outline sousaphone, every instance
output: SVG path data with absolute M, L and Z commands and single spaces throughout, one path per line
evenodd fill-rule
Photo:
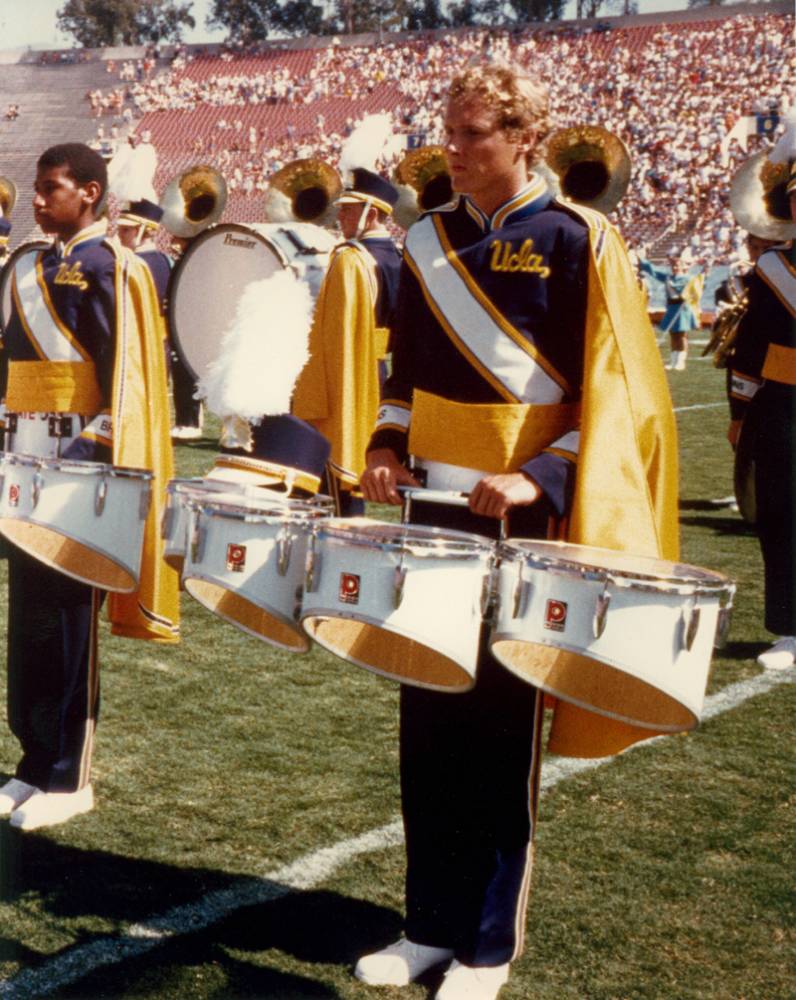
M 164 192 L 160 205 L 164 212 L 160 224 L 173 235 L 184 238 L 192 238 L 219 220 L 225 208 L 227 197 L 227 186 L 222 174 L 212 166 L 200 164 L 191 167 L 171 181 Z
M 414 223 L 421 213 L 443 205 L 452 200 L 453 194 L 449 167 L 444 148 L 438 145 L 429 145 L 408 151 L 394 170 L 393 178 L 399 190 L 399 200 L 393 211 L 393 219 L 405 229 Z
M 319 158 L 305 158 L 291 161 L 274 174 L 270 179 L 265 201 L 265 221 L 270 223 L 289 222 L 311 223 L 322 226 L 332 225 L 335 219 L 335 203 L 342 191 L 342 183 L 338 170 Z
M 0 208 L 4 217 L 8 217 L 11 215 L 17 200 L 18 193 L 17 188 L 14 182 L 5 176 L 0 176 Z
M 620 138 L 603 127 L 594 125 L 578 125 L 555 131 L 548 139 L 544 164 L 551 170 L 562 197 L 575 203 L 607 214 L 616 208 L 629 186 L 631 171 L 631 159 L 626 146 Z

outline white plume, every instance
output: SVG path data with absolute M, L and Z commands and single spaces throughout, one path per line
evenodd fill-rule
M 295 383 L 309 356 L 308 343 L 313 307 L 310 287 L 287 268 L 265 278 L 251 282 L 242 294 L 232 321 L 222 336 L 218 358 L 208 366 L 207 374 L 200 380 L 198 396 L 204 398 L 209 409 L 220 417 L 235 416 L 254 421 L 264 416 L 288 412 Z
M 339 171 L 345 182 L 350 172 L 357 168 L 363 168 L 374 171 L 378 159 L 392 134 L 392 116 L 386 113 L 367 115 L 363 120 L 352 132 L 342 147 L 339 163 Z
M 796 105 L 787 111 L 783 119 L 785 130 L 778 140 L 768 156 L 771 163 L 781 163 L 796 159 Z
M 142 143 L 135 147 L 125 144 L 121 146 L 108 165 L 108 183 L 109 189 L 119 201 L 135 201 L 143 199 L 157 202 L 153 181 L 157 166 L 157 155 L 153 146 L 149 143 Z
M 269 187 L 265 196 L 264 216 L 266 222 L 275 223 L 285 223 L 294 221 L 294 217 L 291 200 L 283 192 L 278 189 L 273 187 Z

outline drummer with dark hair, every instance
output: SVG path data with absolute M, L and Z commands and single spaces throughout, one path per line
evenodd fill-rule
M 361 483 L 367 500 L 397 504 L 401 485 L 469 493 L 469 509 L 412 501 L 413 521 L 497 537 L 500 529 L 528 538 L 555 537 L 670 559 L 678 554 L 675 421 L 655 341 L 621 237 L 600 213 L 555 200 L 532 164 L 549 129 L 547 93 L 539 82 L 508 66 L 486 64 L 469 66 L 451 83 L 445 119 L 448 158 L 455 196 L 451 203 L 424 215 L 407 233 L 395 328 L 393 359 Z M 539 788 L 542 697 L 537 690 L 504 669 L 487 653 L 484 629 L 475 687 L 459 695 L 404 685 L 401 692 L 400 763 L 407 860 L 405 938 L 358 961 L 355 974 L 366 983 L 404 985 L 434 965 L 448 966 L 438 999 L 495 998 L 522 946 Z M 551 733 L 551 750 L 575 756 L 610 755 L 654 733 L 559 701 Z
M 50 248 L 22 255 L 13 267 L 13 309 L 3 338 L 9 366 L 2 393 L 9 416 L 4 450 L 66 461 L 86 461 L 147 468 L 154 473 L 153 503 L 146 527 L 140 584 L 134 594 L 112 595 L 109 608 L 113 633 L 162 642 L 178 640 L 178 595 L 176 575 L 161 560 L 158 521 L 171 466 L 164 353 L 154 284 L 144 263 L 107 237 L 107 221 L 98 217 L 107 184 L 106 164 L 97 152 L 82 144 L 69 143 L 48 148 L 38 160 L 33 204 L 36 223 L 54 239 Z M 90 770 L 99 699 L 97 619 L 102 593 L 52 569 L 16 546 L 9 547 L 8 678 L 9 723 L 23 750 L 15 776 L 0 789 L 0 812 L 11 815 L 11 824 L 25 831 L 60 823 L 94 807 Z

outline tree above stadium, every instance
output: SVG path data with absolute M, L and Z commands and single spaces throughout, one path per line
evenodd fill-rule
M 120 45 L 137 45 L 153 42 L 180 41 L 182 29 L 195 27 L 195 21 L 191 13 L 192 3 L 173 0 L 68 0 L 57 14 L 59 30 L 74 37 L 78 44 L 86 48 L 93 48 Z

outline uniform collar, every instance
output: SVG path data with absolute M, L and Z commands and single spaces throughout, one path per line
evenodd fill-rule
M 377 239 L 390 239 L 391 237 L 389 231 L 385 228 L 371 229 L 360 237 L 361 241 Z
M 57 239 L 55 245 L 59 254 L 64 257 L 71 255 L 76 249 L 83 248 L 92 243 L 98 243 L 107 237 L 108 220 L 103 218 L 94 222 L 79 232 L 64 244 Z
M 518 192 L 496 209 L 492 215 L 488 216 L 483 212 L 465 195 L 462 199 L 468 213 L 485 233 L 529 217 L 548 206 L 553 197 L 542 175 L 532 173 L 526 185 Z

